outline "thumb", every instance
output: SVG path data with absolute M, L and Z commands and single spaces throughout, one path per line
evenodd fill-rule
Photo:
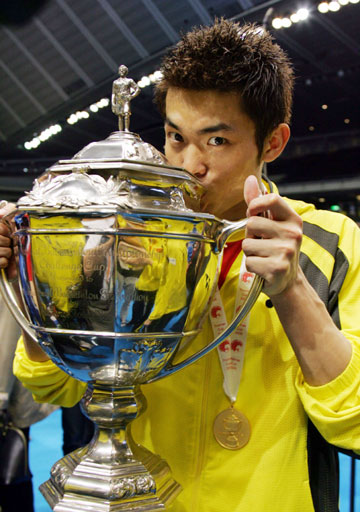
M 3 200 L 4 201 L 0 201 L 0 219 L 4 217 L 9 214 L 15 210 L 15 205 L 12 203 L 8 203 L 7 201 Z
M 251 175 L 246 178 L 244 185 L 244 198 L 247 205 L 248 206 L 253 199 L 261 195 L 262 195 L 258 182 L 257 178 L 253 175 Z

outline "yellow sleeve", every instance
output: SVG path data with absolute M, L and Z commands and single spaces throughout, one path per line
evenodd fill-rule
M 51 360 L 43 362 L 36 362 L 29 359 L 25 349 L 22 336 L 19 339 L 15 355 L 13 368 L 15 376 L 32 392 L 34 400 L 41 403 L 50 403 L 66 407 L 70 407 L 76 404 L 82 397 L 87 387 L 86 383 L 76 380 L 68 375 L 56 366 Z
M 352 357 L 350 362 L 344 372 L 335 379 L 325 385 L 319 386 L 310 386 L 305 382 L 301 371 L 298 372 L 296 383 L 296 387 L 306 411 L 308 415 L 326 440 L 331 443 L 342 448 L 359 452 L 360 450 L 360 395 L 359 386 L 360 348 L 358 343 L 354 343 Z
M 345 276 L 337 296 L 337 304 L 339 320 L 342 334 L 349 340 L 352 346 L 352 357 L 347 367 L 337 378 L 322 386 L 310 386 L 305 382 L 301 371 L 297 372 L 296 387 L 307 414 L 320 432 L 327 441 L 339 447 L 359 452 L 360 448 L 360 326 L 359 318 L 360 306 L 360 259 L 358 253 L 360 246 L 360 231 L 356 226 L 349 223 L 349 219 L 345 219 L 344 228 L 339 231 L 339 242 L 338 246 L 342 256 L 340 260 L 342 264 L 334 275 L 334 280 L 342 272 Z

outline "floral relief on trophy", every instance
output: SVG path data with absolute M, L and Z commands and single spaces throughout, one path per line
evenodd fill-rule
M 51 476 L 55 483 L 59 485 L 59 486 L 63 486 L 71 474 L 71 470 L 65 465 L 60 462 L 62 461 L 58 461 L 51 469 Z
M 111 482 L 110 499 L 131 498 L 140 495 L 154 492 L 156 488 L 156 485 L 154 480 L 151 476 L 147 475 L 145 476 L 132 477 L 124 478 L 120 478 Z
M 126 182 L 116 180 L 111 176 L 106 180 L 98 175 L 91 175 L 84 172 L 72 172 L 74 173 L 54 177 L 49 174 L 45 180 L 35 180 L 33 189 L 24 196 L 18 201 L 18 206 L 36 206 L 62 208 L 62 207 L 77 208 L 89 206 L 116 206 L 124 208 L 133 206 L 129 202 L 128 187 Z

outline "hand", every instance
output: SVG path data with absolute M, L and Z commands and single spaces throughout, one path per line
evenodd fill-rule
M 8 215 L 15 210 L 15 206 L 10 203 L 5 203 L 0 210 L 0 219 L 0 269 L 4 269 L 7 268 L 7 274 L 9 279 L 14 279 L 17 275 L 16 265 L 14 252 L 12 246 L 11 226 L 12 222 L 7 219 L 2 219 Z
M 270 297 L 278 295 L 290 288 L 295 282 L 298 276 L 299 268 L 299 253 L 302 237 L 302 218 L 278 195 L 273 193 L 262 195 L 257 180 L 255 176 L 250 176 L 245 180 L 244 191 L 244 197 L 248 207 L 247 213 L 248 219 L 245 239 L 242 246 L 244 253 L 247 257 L 246 266 L 248 270 L 261 276 L 265 280 L 263 291 Z M 268 212 L 269 218 L 259 216 Z

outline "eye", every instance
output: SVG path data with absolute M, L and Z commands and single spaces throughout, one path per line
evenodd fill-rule
M 213 136 L 215 137 L 211 137 L 208 142 L 209 145 L 218 146 L 223 145 L 227 143 L 227 139 L 224 138 L 219 136 Z
M 180 133 L 176 132 L 168 132 L 166 136 L 167 136 L 167 138 L 175 142 L 183 142 L 183 138 Z

